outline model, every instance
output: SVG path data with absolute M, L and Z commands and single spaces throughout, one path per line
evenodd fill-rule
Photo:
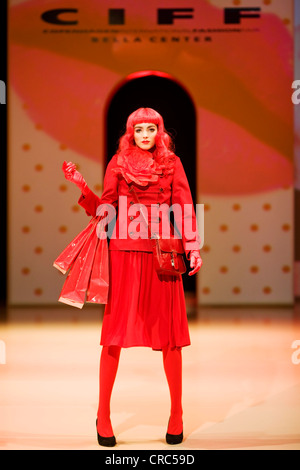
M 182 347 L 190 345 L 190 341 L 183 286 L 181 274 L 159 272 L 154 261 L 153 239 L 166 238 L 167 227 L 182 240 L 184 252 L 190 263 L 190 275 L 194 275 L 201 267 L 200 245 L 194 208 L 188 181 L 179 157 L 173 151 L 173 143 L 165 130 L 162 115 L 150 108 L 139 108 L 128 117 L 125 134 L 121 137 L 118 150 L 109 163 L 105 173 L 103 194 L 100 198 L 92 192 L 72 161 L 64 164 L 63 169 L 66 179 L 76 184 L 82 190 L 79 203 L 91 217 L 100 214 L 107 216 L 109 207 L 116 210 L 117 217 L 107 217 L 108 226 L 113 225 L 109 238 L 109 292 L 102 325 L 101 340 L 99 403 L 96 425 L 99 445 L 113 447 L 116 443 L 110 417 L 110 400 L 118 367 L 121 348 L 144 346 L 162 352 L 164 368 L 170 392 L 171 407 L 166 436 L 167 444 L 180 444 L 183 439 L 182 380 Z M 166 222 L 166 214 L 171 206 L 180 209 L 174 211 L 174 227 Z

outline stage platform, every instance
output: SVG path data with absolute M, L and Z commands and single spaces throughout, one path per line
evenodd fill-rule
M 178 452 L 189 450 L 300 450 L 300 306 L 289 308 L 241 308 L 196 308 L 189 316 L 192 346 L 183 349 L 183 383 L 184 439 L 181 445 L 171 447 L 165 443 L 165 436 L 169 414 L 169 393 L 163 369 L 161 352 L 155 352 L 148 348 L 132 348 L 122 350 L 119 368 L 112 397 L 112 422 L 118 445 L 112 450 L 170 450 Z M 98 373 L 100 349 L 99 342 L 102 317 L 102 308 L 88 307 L 81 311 L 65 306 L 54 307 L 8 308 L 7 321 L 0 324 L 0 339 L 2 347 L 2 363 L 0 369 L 0 450 L 109 450 L 97 445 L 95 423 L 98 398 Z M 298 339 L 298 352 L 294 347 Z

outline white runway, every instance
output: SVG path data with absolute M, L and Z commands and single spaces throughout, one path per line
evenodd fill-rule
M 300 317 L 299 308 L 224 309 L 200 308 L 190 322 L 191 346 L 183 349 L 183 381 L 184 441 L 178 446 L 170 446 L 164 443 L 169 414 L 169 393 L 163 369 L 161 353 L 147 348 L 122 349 L 120 363 L 112 398 L 112 422 L 118 445 L 112 450 L 197 450 L 238 449 L 300 450 L 300 362 L 300 352 L 292 348 L 293 343 L 300 338 Z M 0 325 L 0 340 L 6 351 L 5 364 L 0 364 L 0 450 L 109 450 L 97 445 L 95 423 L 98 398 L 98 372 L 100 349 L 99 343 L 101 323 L 100 309 L 86 308 L 79 312 L 71 307 L 57 308 L 11 308 L 8 312 L 8 323 Z

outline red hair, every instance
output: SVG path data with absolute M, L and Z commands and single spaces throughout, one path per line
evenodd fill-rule
M 136 149 L 136 145 L 134 139 L 134 125 L 142 123 L 152 123 L 157 126 L 158 130 L 155 140 L 155 145 L 156 147 L 153 153 L 156 159 L 160 162 L 165 164 L 171 160 L 173 160 L 175 156 L 172 150 L 173 148 L 173 143 L 171 138 L 165 129 L 163 118 L 158 112 L 151 108 L 139 108 L 131 114 L 128 117 L 126 125 L 126 132 L 120 139 L 117 154 L 127 154 L 128 151 Z

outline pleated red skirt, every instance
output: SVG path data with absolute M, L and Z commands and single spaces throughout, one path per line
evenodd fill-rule
M 190 340 L 186 310 L 183 284 L 181 276 L 158 275 L 154 267 L 152 252 L 130 251 L 109 251 L 109 286 L 108 302 L 105 309 L 102 327 L 100 344 L 105 346 L 116 345 L 125 348 L 136 346 L 143 346 L 150 347 L 155 350 L 160 350 L 165 347 L 178 348 L 190 345 Z

